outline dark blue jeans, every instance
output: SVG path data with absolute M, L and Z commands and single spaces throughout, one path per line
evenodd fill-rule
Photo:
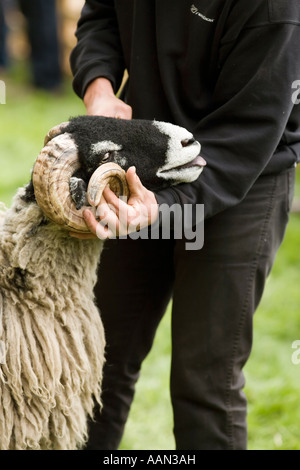
M 107 360 L 104 371 L 103 392 L 103 411 L 96 410 L 97 421 L 90 424 L 90 436 L 87 449 L 116 449 L 121 440 L 142 362 L 150 350 L 157 327 L 171 298 L 173 298 L 172 325 L 172 350 L 171 395 L 174 417 L 174 432 L 177 450 L 218 449 L 247 449 L 246 397 L 243 391 L 244 381 L 243 368 L 250 354 L 252 343 L 252 319 L 262 295 L 267 277 L 273 264 L 276 253 L 283 239 L 287 223 L 293 194 L 295 168 L 276 176 L 261 176 L 246 197 L 240 204 L 219 214 L 205 222 L 205 245 L 200 251 L 186 251 L 184 240 L 111 240 L 106 243 L 102 256 L 96 293 L 106 333 L 107 343 Z
M 55 0 L 18 0 L 21 9 L 27 20 L 28 34 L 31 47 L 31 57 L 34 85 L 39 88 L 50 90 L 57 88 L 61 82 L 61 74 L 60 57 L 58 35 L 57 29 L 56 4 Z
M 6 43 L 5 39 L 6 37 L 6 26 L 4 14 L 4 9 L 2 1 L 0 0 L 0 67 L 8 65 L 7 64 L 7 60 Z

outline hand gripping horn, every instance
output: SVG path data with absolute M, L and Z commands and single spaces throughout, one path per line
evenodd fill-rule
M 48 218 L 60 226 L 64 226 L 67 230 L 84 233 L 89 232 L 83 217 L 83 211 L 86 207 L 77 210 L 70 194 L 69 183 L 70 179 L 74 173 L 80 166 L 78 158 L 78 151 L 75 143 L 70 133 L 62 133 L 67 124 L 66 122 L 50 130 L 45 139 L 45 146 L 41 151 L 34 165 L 32 177 L 37 204 Z M 109 184 L 111 189 L 115 192 L 117 196 L 128 196 L 129 192 L 126 179 L 125 172 L 120 166 L 114 163 L 107 163 L 99 166 L 92 176 L 88 185 L 87 194 L 88 200 L 91 205 L 90 209 L 95 215 L 96 207 L 100 202 L 102 193 L 106 185 Z

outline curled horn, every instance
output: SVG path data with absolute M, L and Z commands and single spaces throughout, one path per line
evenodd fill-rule
M 44 144 L 46 147 L 46 144 L 56 136 L 57 136 L 63 133 L 66 128 L 69 124 L 69 120 L 65 122 L 61 123 L 50 129 L 46 136 L 45 135 Z
M 55 223 L 62 226 L 71 231 L 82 232 L 82 233 L 89 232 L 83 217 L 83 211 L 86 207 L 77 210 L 70 194 L 69 182 L 74 173 L 80 166 L 78 158 L 78 153 L 76 145 L 70 134 L 66 133 L 60 133 L 67 123 L 63 123 L 62 127 L 58 126 L 48 133 L 45 140 L 46 144 L 38 156 L 33 169 L 32 179 L 37 203 L 46 216 Z M 129 193 L 124 170 L 118 165 L 113 163 L 107 163 L 102 165 L 95 171 L 90 180 L 87 191 L 87 196 L 92 207 L 88 207 L 95 215 L 96 207 L 100 201 L 102 193 L 106 185 L 109 184 L 111 189 L 119 196 L 127 196 Z

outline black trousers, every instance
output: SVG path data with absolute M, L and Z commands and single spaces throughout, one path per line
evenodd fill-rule
M 150 350 L 157 327 L 171 298 L 173 298 L 172 323 L 172 350 L 171 395 L 174 417 L 174 432 L 177 450 L 218 449 L 247 449 L 246 397 L 243 392 L 244 378 L 242 371 L 251 351 L 253 314 L 261 298 L 267 276 L 271 269 L 277 251 L 283 239 L 293 194 L 295 168 L 279 175 L 260 177 L 244 200 L 237 206 L 221 213 L 205 222 L 205 240 L 203 248 L 197 251 L 186 251 L 184 240 L 112 240 L 107 242 L 103 251 L 96 293 L 107 337 L 107 360 L 104 372 L 102 413 L 96 410 L 96 421 L 90 424 L 90 437 L 86 449 L 101 449 L 112 450 L 118 448 L 134 394 L 134 390 L 142 362 Z

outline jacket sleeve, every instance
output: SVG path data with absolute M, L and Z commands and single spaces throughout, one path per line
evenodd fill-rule
M 73 50 L 70 57 L 70 61 L 72 72 L 74 77 L 73 84 L 74 91 L 82 98 L 89 83 L 94 79 L 101 76 L 110 80 L 113 86 L 115 92 L 117 92 L 122 80 L 125 67 L 119 33 L 118 23 L 114 7 L 114 0 L 86 0 L 79 19 L 76 32 L 77 44 Z
M 225 40 L 219 51 L 218 75 L 214 87 L 212 108 L 210 113 L 200 121 L 194 130 L 194 134 L 202 146 L 202 155 L 207 161 L 207 165 L 196 182 L 189 184 L 182 184 L 156 193 L 157 203 L 170 205 L 177 204 L 204 204 L 205 219 L 221 211 L 237 204 L 244 198 L 257 178 L 268 168 L 275 173 L 283 166 L 288 167 L 294 165 L 300 153 L 300 107 L 293 102 L 292 96 L 295 91 L 292 87 L 300 73 L 299 49 L 300 39 L 300 24 L 283 23 L 244 28 L 236 40 L 229 42 Z

